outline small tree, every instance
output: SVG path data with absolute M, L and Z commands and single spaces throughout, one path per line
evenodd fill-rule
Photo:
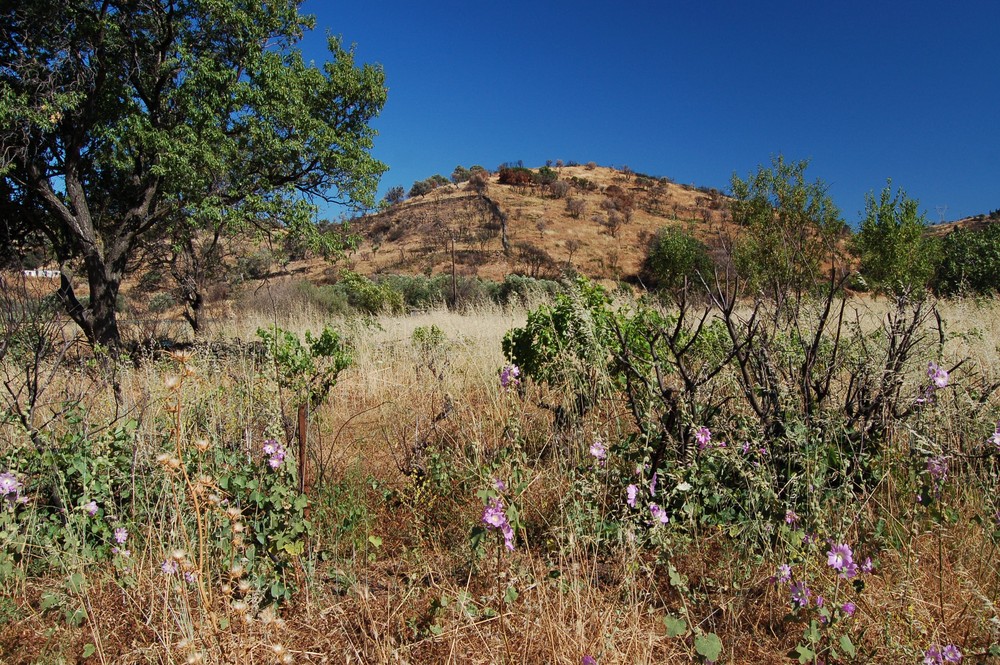
M 579 219 L 583 214 L 585 212 L 586 204 L 584 200 L 580 198 L 568 198 L 566 201 L 566 210 L 569 215 L 575 219 Z
M 868 284 L 876 291 L 898 294 L 922 291 L 928 284 L 934 273 L 938 251 L 937 241 L 926 234 L 926 217 L 918 212 L 918 201 L 908 198 L 901 189 L 893 196 L 890 180 L 877 198 L 873 193 L 866 194 L 866 212 L 859 231 L 854 238 L 853 247 L 860 260 L 860 272 Z
M 384 199 L 388 205 L 395 205 L 401 203 L 405 198 L 406 194 L 404 188 L 398 185 L 390 188 L 387 192 Z
M 659 229 L 649 244 L 647 256 L 643 265 L 642 277 L 648 286 L 665 289 L 676 289 L 684 286 L 685 278 L 699 280 L 703 278 L 707 280 L 712 264 L 706 245 L 678 226 L 670 226 Z
M 1000 223 L 990 223 L 980 229 L 959 228 L 948 234 L 941 242 L 940 253 L 941 259 L 936 278 L 936 288 L 941 294 L 952 295 L 961 293 L 982 294 L 994 294 L 1000 291 Z
M 822 181 L 806 182 L 804 173 L 809 162 L 786 162 L 781 155 L 772 159 L 771 168 L 760 167 L 744 181 L 735 175 L 732 179 L 733 198 L 731 204 L 732 219 L 739 228 L 733 247 L 733 260 L 742 277 L 754 289 L 780 301 L 790 297 L 796 298 L 811 290 L 832 271 L 838 281 L 846 271 L 841 249 L 841 240 L 847 228 Z

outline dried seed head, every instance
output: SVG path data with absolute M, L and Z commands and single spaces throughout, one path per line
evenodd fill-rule
M 180 386 L 181 382 L 181 377 L 174 375 L 169 375 L 164 378 L 164 383 L 165 387 L 169 390 L 175 390 Z
M 174 549 L 171 553 L 171 558 L 179 562 L 186 560 L 186 552 L 181 549 Z
M 178 458 L 174 457 L 170 457 L 166 463 L 168 467 L 172 470 L 176 470 L 180 468 L 182 462 Z
M 272 644 L 271 648 L 274 654 L 279 658 L 286 654 L 286 649 L 283 645 L 279 644 Z
M 234 578 L 242 577 L 245 571 L 242 565 L 236 564 L 232 566 L 230 572 L 230 576 Z
M 194 445 L 199 452 L 206 452 L 209 448 L 211 444 L 209 440 L 204 438 L 199 438 L 201 439 L 196 440 Z
M 225 583 L 220 586 L 220 590 L 223 596 L 230 596 L 232 593 L 232 587 L 228 584 Z
M 246 580 L 241 580 L 238 584 L 238 589 L 241 594 L 248 594 L 252 589 L 251 584 Z
M 193 357 L 193 353 L 189 351 L 183 351 L 179 350 L 169 353 L 173 360 L 181 364 L 185 364 L 189 362 Z
M 204 662 L 204 654 L 198 652 L 193 653 L 187 658 L 186 663 L 189 665 L 199 665 Z
M 291 653 L 286 653 L 281 657 L 280 662 L 284 665 L 290 665 L 294 662 Z
M 232 608 L 236 613 L 243 614 L 248 611 L 248 605 L 245 601 L 241 600 L 237 600 L 232 603 Z

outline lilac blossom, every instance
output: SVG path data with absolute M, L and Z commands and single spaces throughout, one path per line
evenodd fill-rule
M 169 559 L 164 560 L 160 567 L 161 571 L 164 575 L 173 575 L 177 573 L 179 569 L 179 563 L 172 558 L 167 558 Z
M 936 486 L 939 485 L 945 481 L 949 470 L 948 458 L 942 455 L 934 457 L 928 459 L 926 468 Z
M 506 484 L 503 480 L 499 479 L 493 479 L 492 483 L 495 490 L 499 492 L 504 492 L 507 488 Z
M 650 496 L 656 495 L 655 494 L 657 483 L 657 474 L 658 473 L 654 472 L 650 480 L 649 485 Z
M 952 644 L 947 645 L 942 648 L 935 644 L 930 647 L 925 653 L 922 663 L 926 665 L 939 665 L 945 663 L 958 663 L 962 661 L 963 655 L 957 646 Z
M 626 502 L 630 507 L 634 508 L 636 507 L 638 488 L 635 484 L 629 484 L 626 488 L 627 499 Z
M 607 451 L 605 445 L 601 439 L 596 439 L 591 445 L 589 449 L 590 454 L 597 460 L 600 466 L 604 465 L 607 455 Z
M 274 439 L 268 439 L 264 441 L 262 448 L 264 455 L 269 457 L 268 463 L 271 468 L 276 470 L 281 466 L 286 456 L 287 452 L 284 446 Z
M 848 617 L 852 617 L 856 610 L 856 605 L 852 602 L 848 601 L 842 605 L 841 609 L 844 614 Z
M 581 660 L 581 665 L 597 665 L 597 660 L 592 656 L 588 655 L 584 655 Z
M 97 515 L 99 510 L 97 502 L 93 500 L 83 505 L 83 509 L 89 516 L 93 517 Z
M 788 564 L 780 564 L 778 567 L 778 574 L 776 578 L 777 581 L 783 583 L 789 583 L 791 580 L 791 566 Z
M 792 601 L 798 605 L 801 608 L 808 606 L 811 596 L 812 596 L 811 591 L 805 583 L 800 581 L 795 583 L 791 587 L 790 592 Z
M 932 361 L 928 363 L 927 375 L 934 387 L 938 389 L 947 387 L 949 382 L 949 372 Z
M 941 653 L 945 663 L 959 663 L 963 659 L 963 655 L 957 646 L 952 644 L 949 644 L 942 648 Z
M 521 381 L 520 379 L 521 371 L 519 367 L 515 364 L 509 364 L 502 368 L 500 375 L 500 381 L 501 387 L 505 390 L 509 390 L 520 385 Z
M 695 439 L 698 445 L 699 450 L 704 450 L 709 444 L 712 438 L 711 431 L 706 427 L 702 426 L 695 431 Z
M 799 521 L 799 517 L 794 510 L 788 509 L 784 518 L 785 523 L 790 526 L 795 525 Z
M 0 474 L 0 497 L 6 497 L 9 495 L 13 494 L 15 499 L 16 499 L 23 485 L 17 478 L 13 472 L 7 471 Z
M 513 531 L 508 519 L 501 499 L 497 498 L 491 498 L 484 509 L 482 520 L 490 529 L 499 529 L 504 537 L 505 545 L 509 551 L 513 551 L 514 547 L 513 541 L 514 535 Z
M 842 573 L 846 571 L 853 562 L 853 554 L 849 545 L 845 544 L 836 544 L 827 552 L 828 558 L 828 565 L 837 571 Z
M 995 430 L 989 440 L 1000 450 L 1000 422 L 998 422 Z
M 125 527 L 119 527 L 114 530 L 114 538 L 115 542 L 121 545 L 125 544 L 129 534 Z
M 869 574 L 873 572 L 874 567 L 872 561 L 870 557 L 866 557 L 864 561 L 860 567 L 863 572 Z
M 655 523 L 666 524 L 669 522 L 669 518 L 666 512 L 656 503 L 649 503 L 649 509 L 655 525 Z

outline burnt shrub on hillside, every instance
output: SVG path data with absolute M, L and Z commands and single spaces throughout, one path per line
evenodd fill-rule
M 516 246 L 518 258 L 523 269 L 530 277 L 537 278 L 543 276 L 547 276 L 554 277 L 558 275 L 558 264 L 547 251 L 531 243 L 521 243 Z
M 525 187 L 535 184 L 535 176 L 534 172 L 527 168 L 519 166 L 512 167 L 504 166 L 499 170 L 498 179 L 500 184 L 508 185 L 518 187 Z

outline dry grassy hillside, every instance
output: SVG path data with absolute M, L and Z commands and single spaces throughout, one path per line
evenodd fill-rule
M 435 274 L 452 271 L 452 240 L 456 273 L 500 280 L 512 271 L 539 277 L 553 277 L 568 267 L 595 278 L 614 279 L 632 276 L 639 271 L 650 236 L 661 227 L 673 224 L 691 225 L 696 234 L 709 235 L 711 224 L 723 221 L 725 214 L 724 197 L 717 191 L 687 186 L 604 167 L 572 166 L 556 168 L 561 185 L 545 187 L 535 185 L 515 186 L 500 184 L 498 174 L 491 174 L 483 195 L 467 184 L 443 186 L 390 207 L 387 211 L 363 219 L 353 227 L 365 240 L 349 260 L 347 266 L 361 273 Z M 500 222 L 489 204 L 491 200 L 506 217 L 510 251 L 503 253 Z M 568 201 L 582 201 L 582 211 L 575 216 L 568 211 Z

